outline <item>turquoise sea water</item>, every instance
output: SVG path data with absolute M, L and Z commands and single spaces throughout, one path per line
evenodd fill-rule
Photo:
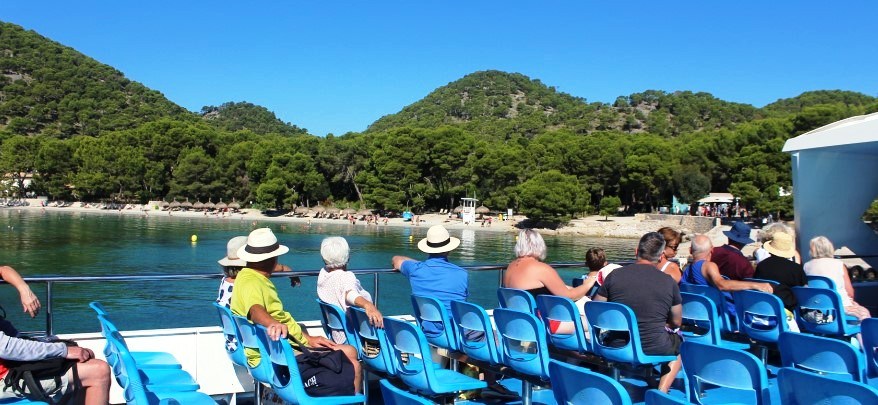
M 416 249 L 416 242 L 426 235 L 427 227 L 394 227 L 357 225 L 289 224 L 210 218 L 169 218 L 163 215 L 144 217 L 106 213 L 43 212 L 32 210 L 0 209 L 0 264 L 9 264 L 25 276 L 73 276 L 172 274 L 217 274 L 221 271 L 216 261 L 224 255 L 226 242 L 233 236 L 244 235 L 256 227 L 270 227 L 291 251 L 280 260 L 296 270 L 319 270 L 322 264 L 319 253 L 320 241 L 327 236 L 344 236 L 352 247 L 350 269 L 389 268 L 392 255 L 400 254 L 420 259 L 425 256 Z M 217 280 L 74 283 L 53 286 L 55 333 L 91 332 L 100 330 L 94 315 L 87 305 L 91 300 L 101 300 L 122 329 L 146 329 L 213 325 L 218 321 L 210 304 L 216 297 Z M 475 228 L 471 230 L 450 230 L 452 235 L 462 239 L 461 245 L 449 258 L 460 265 L 504 264 L 511 260 L 516 236 L 512 233 L 483 232 Z M 629 259 L 637 241 L 625 239 L 602 239 L 568 236 L 546 236 L 550 262 L 582 262 L 587 249 L 596 246 L 604 247 L 611 258 Z M 297 320 L 318 319 L 315 277 L 302 278 L 302 285 L 293 289 L 285 279 L 277 279 L 279 295 Z M 380 275 L 379 309 L 387 315 L 410 313 L 410 288 L 405 278 L 398 274 Z M 0 286 L 0 303 L 19 330 L 44 330 L 44 312 L 34 320 L 22 316 L 17 292 L 9 286 Z M 496 307 L 497 271 L 470 273 L 470 300 L 487 307 Z M 374 294 L 372 274 L 359 277 L 363 286 Z M 45 285 L 33 284 L 32 288 L 45 305 Z M 561 270 L 565 279 L 581 274 L 581 270 Z M 199 236 L 196 244 L 189 241 L 192 234 Z

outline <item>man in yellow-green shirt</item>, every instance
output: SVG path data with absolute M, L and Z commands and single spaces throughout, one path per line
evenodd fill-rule
M 251 322 L 264 326 L 270 338 L 274 340 L 285 337 L 295 344 L 304 345 L 308 347 L 323 347 L 342 351 L 354 367 L 354 382 L 355 392 L 359 393 L 362 379 L 356 349 L 349 345 L 339 345 L 322 336 L 310 336 L 298 324 L 289 312 L 285 311 L 274 284 L 270 278 L 276 267 L 278 257 L 288 252 L 288 247 L 279 244 L 276 237 L 269 228 L 261 228 L 249 233 L 247 244 L 239 249 L 238 257 L 247 261 L 247 266 L 238 273 L 231 302 L 231 309 L 234 314 L 247 317 Z M 258 364 L 259 355 L 257 351 L 246 350 L 248 362 L 252 365 Z

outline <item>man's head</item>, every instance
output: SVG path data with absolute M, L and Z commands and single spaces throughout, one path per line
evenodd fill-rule
M 706 260 L 711 253 L 713 247 L 711 239 L 705 235 L 701 234 L 697 234 L 691 241 L 690 251 L 695 261 L 702 260 Z
M 663 236 L 657 232 L 651 232 L 642 236 L 637 247 L 636 255 L 639 260 L 644 260 L 656 264 L 660 261 L 662 253 L 665 247 L 665 241 Z
M 418 248 L 423 252 L 432 255 L 444 255 L 458 247 L 460 243 L 460 239 L 450 236 L 447 230 L 441 225 L 434 225 L 428 229 L 427 236 L 418 243 Z
M 516 256 L 520 258 L 528 256 L 533 257 L 541 261 L 545 259 L 547 252 L 547 248 L 544 240 L 538 232 L 532 229 L 525 229 L 519 232 L 518 238 L 514 249 Z
M 346 268 L 349 260 L 350 249 L 348 244 L 343 237 L 329 237 L 322 240 L 320 252 L 325 265 L 323 267 L 328 271 Z
M 592 271 L 597 271 L 604 267 L 607 262 L 605 253 L 603 249 L 599 248 L 590 248 L 586 253 L 585 258 L 585 262 L 588 268 Z
M 260 228 L 251 232 L 248 236 L 246 245 L 242 246 L 237 252 L 240 259 L 246 260 L 248 267 L 269 272 L 273 271 L 277 261 L 277 257 L 288 252 L 290 248 L 279 244 L 277 239 L 270 228 Z

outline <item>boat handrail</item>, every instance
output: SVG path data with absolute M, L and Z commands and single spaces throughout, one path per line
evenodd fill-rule
M 29 284 L 46 284 L 46 301 L 42 303 L 46 318 L 46 335 L 54 335 L 53 322 L 53 286 L 57 283 L 125 282 L 136 281 L 196 280 L 220 279 L 225 276 L 221 273 L 202 273 L 190 274 L 179 273 L 175 274 L 129 275 L 81 276 L 32 276 L 22 278 Z M 350 269 L 350 271 L 358 275 L 376 275 L 373 279 L 374 294 L 373 299 L 377 306 L 380 296 L 379 274 L 387 274 L 396 273 L 396 270 L 385 268 Z M 461 266 L 470 271 L 499 271 L 498 286 L 502 284 L 503 275 L 506 265 L 492 264 L 484 265 Z M 314 277 L 319 275 L 320 269 L 315 270 L 295 270 L 291 272 L 274 273 L 272 277 Z M 577 263 L 550 263 L 551 266 L 557 269 L 580 268 L 585 267 L 583 262 Z M 0 283 L 6 282 L 0 279 Z

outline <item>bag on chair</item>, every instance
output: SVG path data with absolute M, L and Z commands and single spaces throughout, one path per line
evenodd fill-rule
M 304 387 L 307 394 L 314 397 L 329 396 L 340 396 L 355 395 L 354 382 L 354 367 L 341 350 L 321 349 L 308 348 L 300 345 L 297 349 L 303 353 L 296 356 L 297 363 Z

